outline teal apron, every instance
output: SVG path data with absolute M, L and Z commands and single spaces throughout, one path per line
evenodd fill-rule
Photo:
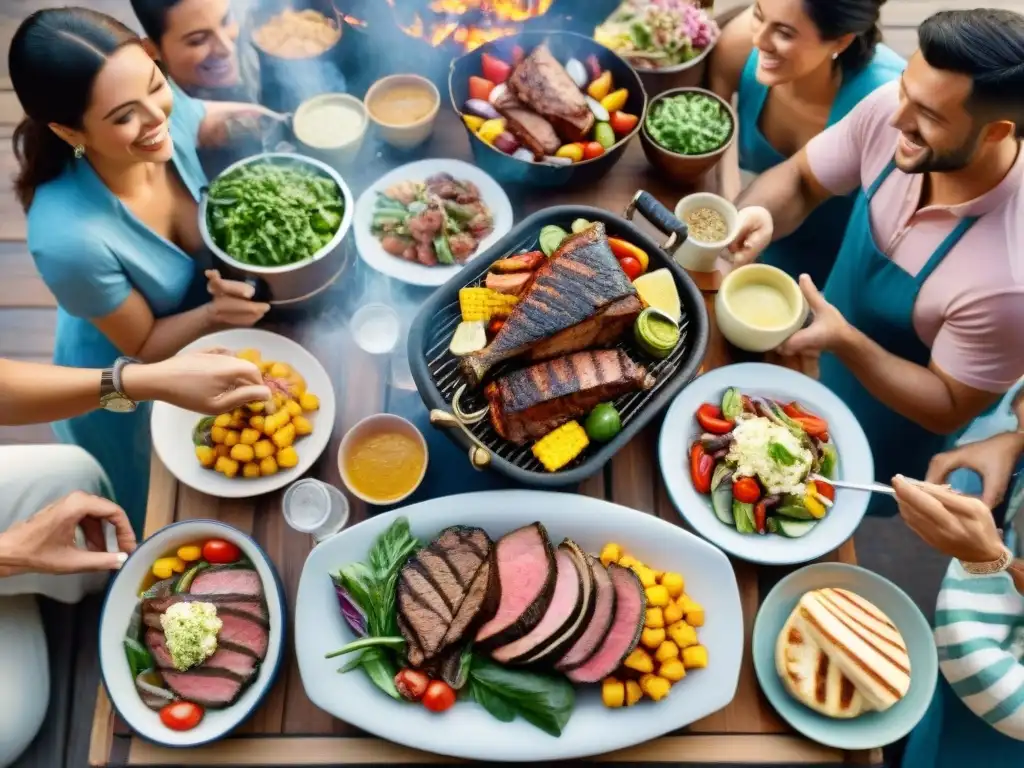
M 939 246 L 919 273 L 914 277 L 894 263 L 875 243 L 870 222 L 870 200 L 896 167 L 893 159 L 866 191 L 858 195 L 840 251 L 824 291 L 824 298 L 837 309 L 849 323 L 890 353 L 921 366 L 928 366 L 931 351 L 919 338 L 913 325 L 913 309 L 921 287 L 946 256 L 979 218 L 965 217 Z M 929 431 L 888 408 L 865 389 L 854 374 L 832 354 L 825 353 L 820 360 L 820 380 L 848 405 L 865 431 L 874 456 L 875 478 L 885 483 L 896 474 L 922 478 L 932 457 L 945 449 L 947 437 Z M 867 513 L 889 515 L 897 513 L 897 507 L 890 497 L 874 493 Z

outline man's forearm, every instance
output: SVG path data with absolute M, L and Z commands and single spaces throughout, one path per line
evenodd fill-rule
M 141 348 L 133 356 L 145 362 L 159 362 L 175 355 L 185 346 L 209 333 L 220 328 L 212 322 L 208 303 L 184 312 L 157 320 Z
M 797 158 L 793 158 L 760 175 L 738 198 L 737 203 L 738 208 L 757 206 L 762 207 L 771 213 L 774 225 L 773 241 L 789 235 L 797 230 L 821 201 L 819 195 L 806 184 Z

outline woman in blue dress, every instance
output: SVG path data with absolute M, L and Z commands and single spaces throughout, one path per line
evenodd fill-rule
M 879 13 L 884 0 L 761 0 L 726 24 L 709 63 L 710 88 L 728 100 L 737 95 L 739 168 L 759 175 L 789 158 L 820 132 L 840 120 L 874 89 L 901 76 L 906 61 L 880 42 Z M 835 260 L 853 207 L 854 197 L 836 197 L 819 207 L 795 233 L 770 245 L 759 261 L 777 266 L 794 277 L 808 273 L 817 285 L 824 285 Z M 731 179 L 730 196 L 739 193 L 739 179 Z
M 34 12 L 17 29 L 8 55 L 11 80 L 27 117 L 15 131 L 14 144 L 20 168 L 15 187 L 28 217 L 28 245 L 37 267 L 59 304 L 54 363 L 76 367 L 107 368 L 121 355 L 147 362 L 163 360 L 203 335 L 225 327 L 254 325 L 270 307 L 251 301 L 251 289 L 243 283 L 224 280 L 209 266 L 198 227 L 197 204 L 205 179 L 196 154 L 197 144 L 223 141 L 225 120 L 241 111 L 266 111 L 252 104 L 205 103 L 191 99 L 167 80 L 130 29 L 112 18 L 84 8 L 61 8 Z M 116 498 L 139 531 L 145 515 L 149 470 L 149 406 L 140 406 L 132 415 L 100 411 L 53 425 L 59 439 L 82 446 L 98 460 L 112 481 Z

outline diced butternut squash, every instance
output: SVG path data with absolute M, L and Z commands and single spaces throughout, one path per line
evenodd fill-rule
M 606 678 L 602 683 L 601 689 L 602 693 L 602 701 L 607 708 L 618 708 L 624 706 L 626 693 L 624 683 L 614 678 Z
M 276 460 L 279 467 L 284 468 L 292 468 L 298 465 L 298 456 L 294 447 L 290 446 L 279 451 L 276 457 Z
M 684 612 L 684 616 L 687 623 L 694 627 L 700 627 L 704 625 L 705 621 L 705 612 L 703 607 L 698 604 L 694 603 L 692 607 Z
M 634 680 L 627 680 L 625 684 L 626 702 L 626 706 L 632 706 L 642 699 L 643 695 L 643 692 L 638 682 Z
M 667 589 L 661 585 L 654 585 L 646 589 L 647 600 L 648 606 L 660 607 L 664 607 L 668 605 L 670 601 L 669 595 Z
M 697 634 L 695 628 L 682 621 L 668 626 L 667 633 L 670 639 L 681 649 L 685 649 L 698 644 Z
M 678 658 L 674 658 L 667 661 L 661 664 L 658 671 L 658 676 L 674 683 L 685 677 L 686 673 L 683 661 Z
M 666 626 L 662 608 L 656 607 L 646 609 L 645 624 L 646 627 L 658 629 Z
M 645 589 L 646 589 L 656 586 L 657 582 L 654 571 L 642 565 L 638 565 L 633 568 Z
M 667 625 L 673 624 L 681 620 L 684 614 L 682 608 L 675 602 L 671 602 L 662 609 L 665 623 Z
M 273 456 L 276 451 L 274 444 L 270 440 L 264 439 L 259 441 L 253 446 L 256 459 L 261 460 L 267 457 Z
M 654 664 L 652 659 L 648 653 L 641 648 L 637 648 L 627 656 L 623 663 L 625 667 L 644 674 L 653 672 L 654 668 Z
M 303 410 L 300 404 L 294 400 L 288 400 L 285 405 L 285 409 L 293 416 L 302 416 Z
M 639 684 L 643 693 L 654 701 L 659 701 L 664 698 L 669 694 L 671 687 L 670 681 L 662 677 L 651 674 L 645 674 L 640 679 Z
M 641 638 L 641 645 L 655 651 L 666 638 L 666 630 L 658 628 L 645 628 L 642 633 Z
M 260 459 L 259 466 L 261 476 L 268 476 L 276 474 L 278 471 L 278 465 L 274 456 L 272 454 Z
M 319 400 L 317 396 L 308 392 L 304 392 L 299 398 L 299 402 L 304 412 L 314 411 L 319 409 Z
M 240 442 L 240 432 L 232 429 L 226 432 L 224 442 L 229 448 L 232 447 Z
M 618 565 L 624 568 L 632 568 L 636 566 L 642 565 L 642 563 L 631 556 L 627 555 L 624 555 L 618 559 Z
M 708 663 L 708 655 L 707 648 L 701 645 L 696 645 L 683 650 L 682 660 L 686 669 L 695 669 L 706 668 Z
M 217 417 L 214 420 L 214 426 L 226 428 L 230 426 L 232 419 L 232 414 L 228 413 L 217 415 Z
M 600 560 L 603 566 L 607 567 L 612 563 L 618 562 L 619 559 L 622 555 L 621 547 L 617 543 L 609 542 L 602 548 L 600 555 Z
M 208 468 L 212 467 L 216 461 L 217 455 L 215 449 L 212 447 L 204 445 L 200 445 L 195 448 L 196 456 L 201 466 Z
M 244 464 L 252 461 L 254 457 L 254 451 L 253 446 L 239 443 L 231 448 L 230 457 L 235 460 Z
M 311 434 L 313 430 L 311 422 L 304 416 L 299 415 L 292 418 L 292 425 L 295 430 L 296 436 L 305 436 Z
M 260 469 L 258 464 L 254 462 L 250 462 L 243 465 L 242 472 L 243 478 L 252 479 L 260 477 Z
M 229 457 L 218 457 L 214 467 L 216 471 L 220 472 L 229 478 L 233 478 L 238 474 L 240 467 L 239 462 Z
M 655 657 L 658 662 L 662 663 L 674 658 L 678 658 L 680 652 L 678 646 L 673 642 L 667 640 L 660 645 L 655 653 Z
M 249 427 L 243 428 L 240 434 L 240 444 L 250 446 L 254 445 L 261 437 L 260 432 L 256 429 Z
M 669 595 L 673 599 L 677 599 L 683 592 L 685 588 L 685 582 L 681 574 L 673 572 L 666 572 L 662 577 L 660 581 L 661 585 L 665 587 Z

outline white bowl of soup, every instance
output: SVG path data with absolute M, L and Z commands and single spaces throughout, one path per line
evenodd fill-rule
M 331 93 L 316 96 L 303 102 L 295 112 L 292 122 L 294 135 L 309 153 L 327 162 L 350 163 L 358 153 L 368 128 L 368 119 L 365 106 L 362 101 L 352 95 Z
M 740 349 L 752 352 L 766 352 L 776 348 L 804 325 L 809 309 L 797 282 L 782 270 L 765 264 L 751 264 L 734 269 L 723 281 L 716 297 L 715 308 L 718 327 L 727 340 Z
M 410 149 L 422 143 L 431 135 L 440 104 L 440 95 L 438 89 L 429 79 L 414 74 L 398 74 L 385 77 L 374 83 L 366 93 L 365 102 L 368 114 L 386 143 L 400 149 Z
M 393 414 L 381 413 L 365 418 L 350 429 L 343 438 L 339 451 L 339 473 L 346 487 L 357 498 L 374 505 L 391 505 L 405 500 L 420 486 L 426 473 L 428 458 L 427 444 L 421 431 L 408 420 Z
M 674 254 L 674 258 L 683 268 L 698 272 L 711 272 L 715 270 L 717 258 L 735 239 L 738 223 L 738 212 L 735 206 L 723 197 L 710 193 L 695 193 L 682 198 L 677 204 L 674 212 L 676 217 L 688 227 L 687 238 Z

